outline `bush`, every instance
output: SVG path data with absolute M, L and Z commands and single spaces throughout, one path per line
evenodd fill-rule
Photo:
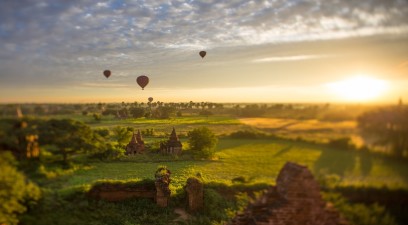
M 214 155 L 215 151 L 215 147 L 218 141 L 217 137 L 215 135 L 209 128 L 205 127 L 201 127 L 188 132 L 188 136 L 189 140 L 188 141 L 190 148 L 194 153 L 197 156 L 203 158 L 210 158 Z
M 113 146 L 110 144 L 108 144 L 106 149 L 105 150 L 91 155 L 90 158 L 92 158 L 102 160 L 113 160 L 118 159 L 123 157 L 125 153 L 125 151 L 124 149 L 117 146 Z
M 356 147 L 353 143 L 351 139 L 348 137 L 343 138 L 333 139 L 329 141 L 328 145 L 333 148 L 340 149 L 344 149 L 349 150 L 356 149 Z
M 388 213 L 384 207 L 376 203 L 368 205 L 362 204 L 361 203 L 353 204 L 349 203 L 344 197 L 342 197 L 340 193 L 328 192 L 323 192 L 322 196 L 323 196 L 324 200 L 333 203 L 334 207 L 352 224 L 365 225 L 370 225 L 374 224 L 379 225 L 397 225 L 395 219 Z
M 18 171 L 15 167 L 16 163 L 11 153 L 5 152 L 0 152 L 0 204 L 0 224 L 16 225 L 19 221 L 17 216 L 27 210 L 27 206 L 34 203 L 40 199 L 41 193 L 39 187 L 33 183 L 27 180 L 24 174 Z
M 93 116 L 95 121 L 99 122 L 100 120 L 101 122 L 102 116 L 99 114 L 94 113 Z
M 212 220 L 219 221 L 224 221 L 228 220 L 228 216 L 227 216 L 225 211 L 220 209 L 226 209 L 233 206 L 232 205 L 232 204 L 224 199 L 219 193 L 212 189 L 204 189 L 204 207 L 203 211 L 206 213 L 204 214 Z

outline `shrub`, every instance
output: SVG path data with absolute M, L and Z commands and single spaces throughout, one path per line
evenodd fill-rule
M 18 224 L 19 221 L 17 216 L 27 210 L 27 205 L 31 202 L 35 202 L 40 199 L 41 193 L 39 187 L 33 183 L 27 180 L 24 174 L 18 171 L 15 167 L 16 163 L 11 153 L 0 152 L 0 157 L 0 203 L 1 201 L 0 210 L 0 224 L 6 224 L 13 225 Z
M 91 155 L 90 158 L 92 158 L 102 160 L 112 160 L 119 159 L 123 157 L 125 153 L 125 151 L 124 149 L 117 146 L 114 146 L 110 144 L 108 144 L 105 150 L 102 151 Z
M 218 141 L 217 137 L 215 135 L 209 128 L 205 127 L 201 127 L 188 132 L 188 138 L 189 138 L 188 142 L 191 149 L 194 153 L 196 156 L 204 158 L 209 158 L 213 156 L 215 152 L 215 147 Z
M 353 143 L 351 139 L 348 137 L 344 137 L 346 138 L 342 138 L 334 139 L 330 140 L 328 144 L 329 146 L 338 149 L 345 149 L 347 150 L 356 149 L 356 147 Z
M 351 224 L 366 225 L 376 224 L 377 225 L 397 225 L 395 219 L 388 213 L 384 207 L 376 203 L 368 205 L 362 204 L 361 203 L 353 204 L 349 203 L 344 197 L 342 197 L 340 193 L 328 192 L 323 192 L 322 197 L 327 201 L 331 202 L 334 206 Z

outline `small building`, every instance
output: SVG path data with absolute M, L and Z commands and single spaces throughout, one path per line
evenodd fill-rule
M 179 139 L 177 135 L 174 126 L 172 132 L 168 141 L 160 144 L 160 152 L 163 154 L 168 154 L 177 155 L 181 154 L 182 150 L 182 144 Z
M 145 148 L 144 142 L 142 139 L 142 137 L 139 130 L 138 130 L 137 134 L 133 133 L 132 138 L 128 145 L 126 147 L 126 155 L 131 155 L 140 154 L 144 152 Z

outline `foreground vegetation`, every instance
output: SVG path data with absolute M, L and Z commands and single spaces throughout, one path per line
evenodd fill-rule
M 44 197 L 38 204 L 21 217 L 23 224 L 160 224 L 183 223 L 175 222 L 179 216 L 173 210 L 185 205 L 183 186 L 187 178 L 199 174 L 206 184 L 207 204 L 207 209 L 191 218 L 190 224 L 216 224 L 229 219 L 250 200 L 250 195 L 254 196 L 269 185 L 273 184 L 278 172 L 287 160 L 308 166 L 327 189 L 326 199 L 330 200 L 350 218 L 358 224 L 384 224 L 396 224 L 394 217 L 384 206 L 371 202 L 350 204 L 346 199 L 339 194 L 346 188 L 354 188 L 354 192 L 368 188 L 379 190 L 386 188 L 382 195 L 390 195 L 401 190 L 408 190 L 408 165 L 403 161 L 366 152 L 351 152 L 347 150 L 333 149 L 323 146 L 277 139 L 240 139 L 224 138 L 219 140 L 216 152 L 216 159 L 210 160 L 198 160 L 159 156 L 159 162 L 154 157 L 150 161 L 147 155 L 132 156 L 109 162 L 89 161 L 85 164 L 78 164 L 70 170 L 61 170 L 58 176 L 45 177 L 56 170 L 52 167 L 45 167 L 37 175 L 36 181 L 42 188 Z M 151 179 L 156 168 L 164 164 L 172 171 L 172 182 L 170 187 L 172 191 L 172 198 L 170 207 L 166 209 L 158 209 L 153 202 L 146 200 L 127 201 L 122 203 L 111 203 L 101 202 L 96 205 L 90 204 L 85 194 L 92 184 L 101 181 L 112 180 L 127 182 L 134 180 Z M 371 156 L 370 167 L 360 162 L 361 158 Z M 384 219 L 384 214 L 389 219 Z
M 17 119 L 7 117 L 0 120 L 0 149 L 13 152 L 19 162 L 14 161 L 10 154 L 0 157 L 3 167 L 15 174 L 11 177 L 4 173 L 0 177 L 0 184 L 17 194 L 13 198 L 18 204 L 8 204 L 8 209 L 0 208 L 0 223 L 17 224 L 18 219 L 21 224 L 221 224 L 230 218 L 269 185 L 273 185 L 276 177 L 285 162 L 290 161 L 307 166 L 321 183 L 325 199 L 331 202 L 354 224 L 405 224 L 407 211 L 404 205 L 408 195 L 408 168 L 404 144 L 393 147 L 393 139 L 388 139 L 380 149 L 356 142 L 357 127 L 367 128 L 368 120 L 389 111 L 369 111 L 341 117 L 326 105 L 299 107 L 279 105 L 251 107 L 231 106 L 227 108 L 204 105 L 165 106 L 175 108 L 169 118 L 160 118 L 165 114 L 145 114 L 143 118 L 118 118 L 112 114 L 102 115 L 108 106 L 97 104 L 92 112 L 83 113 L 83 105 L 72 106 L 72 114 L 48 113 L 33 105 L 39 115 Z M 171 205 L 165 209 L 157 208 L 153 202 L 143 199 L 114 203 L 100 202 L 96 205 L 89 202 L 85 194 L 93 184 L 103 181 L 128 183 L 153 178 L 155 170 L 164 164 L 171 170 Z M 199 177 L 205 184 L 205 210 L 183 219 L 174 211 L 185 206 L 184 184 L 189 176 Z M 159 144 L 168 137 L 173 126 L 182 140 L 184 150 L 182 156 L 167 156 L 158 154 Z M 133 132 L 138 129 L 143 133 L 147 149 L 145 155 L 125 156 L 123 150 Z M 26 156 L 26 146 L 38 137 L 41 151 L 38 158 Z M 373 128 L 369 126 L 364 134 L 374 137 L 383 125 L 379 123 Z M 136 115 L 135 106 L 123 104 L 117 105 Z M 244 118 L 236 116 L 259 115 L 275 117 L 272 118 Z M 391 126 L 392 132 L 405 131 L 405 126 Z M 194 136 L 201 140 L 209 136 L 208 142 L 197 142 L 189 139 Z M 0 198 L 8 200 L 7 190 L 0 193 Z M 402 139 L 395 139 L 399 143 L 407 139 L 402 133 Z M 302 119 L 295 115 L 300 112 L 305 113 Z M 18 193 L 12 183 L 20 185 Z M 161 107 L 157 105 L 150 110 Z

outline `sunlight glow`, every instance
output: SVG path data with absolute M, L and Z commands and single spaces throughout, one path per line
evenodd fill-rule
M 373 78 L 366 76 L 357 76 L 344 80 L 327 84 L 327 87 L 337 95 L 345 100 L 357 101 L 366 100 L 370 100 L 374 99 L 384 93 L 388 88 L 388 82 L 378 79 Z

